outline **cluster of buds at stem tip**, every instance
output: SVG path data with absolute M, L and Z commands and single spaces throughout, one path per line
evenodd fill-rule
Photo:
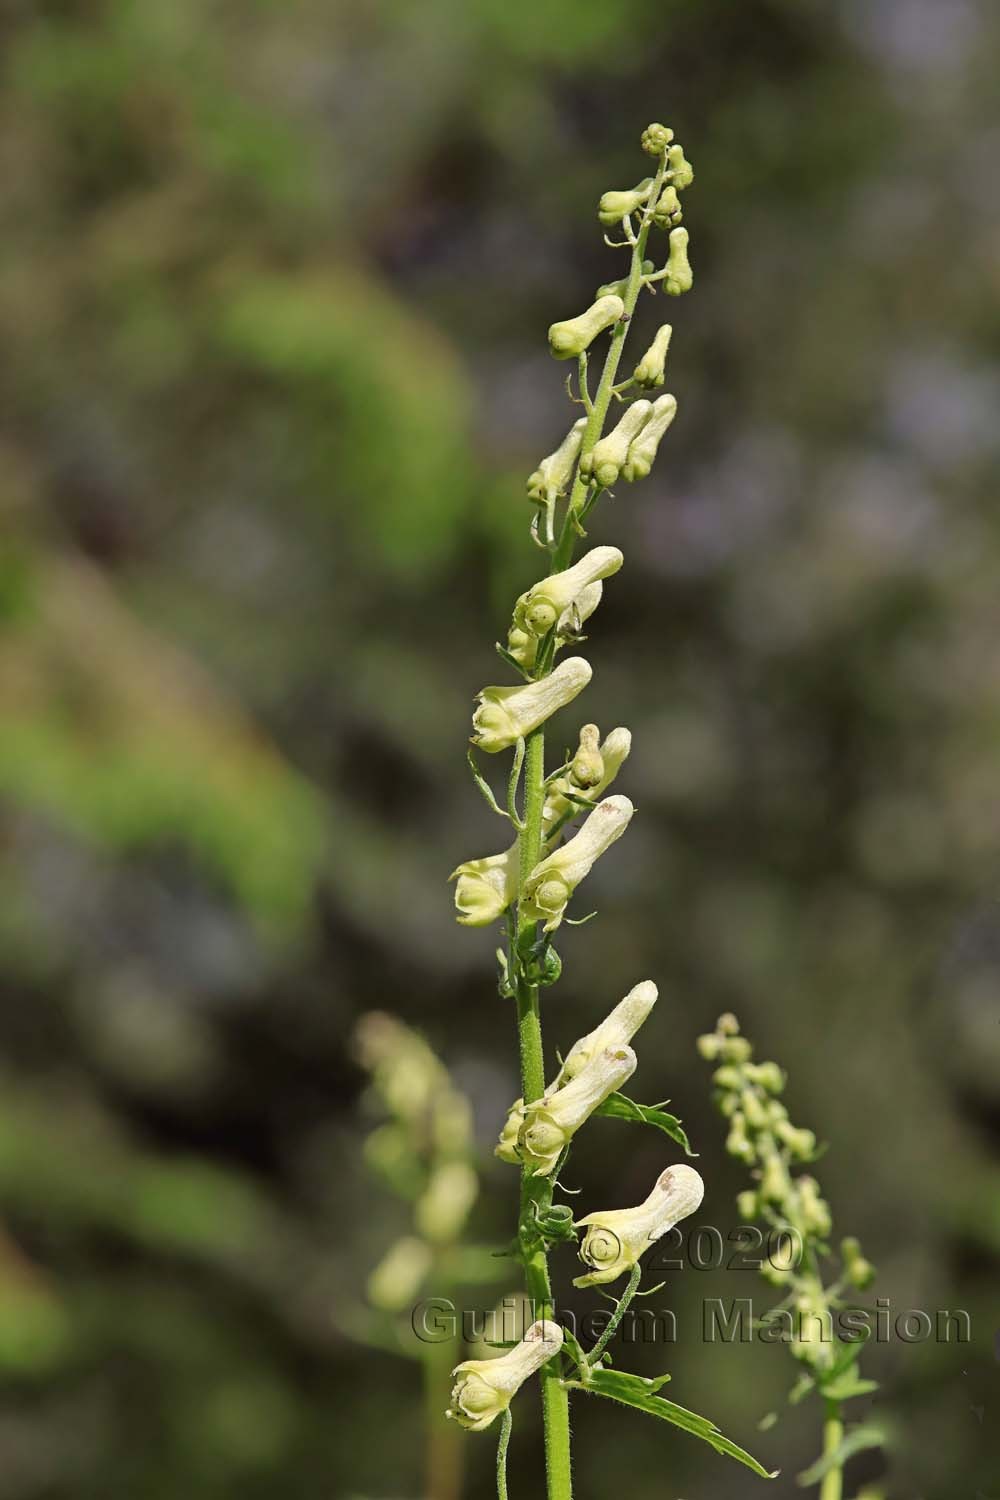
M 631 1076 L 637 1065 L 636 1054 L 628 1044 L 606 1048 L 592 1056 L 588 1064 L 567 1083 L 523 1106 L 523 1118 L 517 1134 L 517 1155 L 535 1176 L 552 1175 L 563 1152 L 579 1129 L 595 1110 Z
M 627 1047 L 652 1010 L 658 995 L 657 986 L 651 981 L 646 980 L 639 983 L 620 1001 L 598 1027 L 574 1043 L 566 1057 L 556 1078 L 546 1089 L 540 1105 L 571 1083 L 604 1054 L 613 1054 Z M 527 1111 L 523 1099 L 518 1099 L 510 1110 L 495 1151 L 498 1157 L 513 1164 L 520 1163 L 519 1137 L 525 1125 Z
M 623 555 L 617 547 L 601 546 L 592 549 L 572 567 L 550 575 L 534 585 L 518 600 L 514 613 L 514 627 L 537 637 L 543 636 L 566 616 L 572 625 L 574 606 L 582 594 L 596 583 L 616 574 L 623 564 Z
M 572 701 L 591 679 L 592 671 L 588 662 L 580 656 L 565 659 L 549 676 L 518 686 L 492 686 L 482 689 L 477 696 L 478 705 L 473 715 L 473 744 L 491 754 L 505 750 L 534 731 L 554 713 Z
M 590 1272 L 574 1281 L 576 1287 L 605 1284 L 632 1270 L 646 1250 L 680 1221 L 697 1210 L 704 1196 L 704 1183 L 699 1173 L 684 1163 L 667 1168 L 661 1173 L 645 1201 L 634 1208 L 593 1212 L 579 1220 L 576 1227 L 587 1229 L 579 1250 L 580 1258 L 591 1268 Z
M 542 1319 L 532 1324 L 516 1347 L 494 1359 L 464 1361 L 453 1369 L 454 1383 L 451 1394 L 451 1405 L 445 1414 L 470 1431 L 483 1431 L 507 1409 L 520 1386 L 561 1350 L 564 1334 L 557 1323 Z
M 598 803 L 575 836 L 564 845 L 540 861 L 529 874 L 521 894 L 523 912 L 528 921 L 543 921 L 546 934 L 558 927 L 562 921 L 568 902 L 579 884 L 589 873 L 596 861 L 624 832 L 634 812 L 633 804 L 626 796 L 614 795 Z
M 548 339 L 551 353 L 558 359 L 575 358 L 584 353 L 597 336 L 620 320 L 625 311 L 623 299 L 619 295 L 610 294 L 599 298 L 583 313 L 575 318 L 554 323 L 548 329 Z

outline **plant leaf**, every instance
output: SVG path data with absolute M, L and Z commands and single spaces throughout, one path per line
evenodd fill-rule
M 630 1406 L 666 1421 L 707 1442 L 716 1452 L 736 1459 L 762 1477 L 774 1478 L 778 1471 L 771 1473 L 765 1469 L 748 1453 L 725 1437 L 712 1422 L 656 1394 L 666 1377 L 654 1380 L 613 1370 L 597 1369 L 592 1372 L 589 1382 L 583 1389 Z
M 872 1425 L 861 1425 L 850 1430 L 834 1450 L 821 1456 L 814 1464 L 797 1476 L 797 1484 L 805 1488 L 819 1483 L 831 1469 L 842 1466 L 849 1458 L 862 1451 L 883 1446 L 884 1434 L 882 1430 Z
M 617 1092 L 610 1095 L 594 1113 L 612 1118 L 653 1125 L 668 1135 L 690 1156 L 698 1155 L 691 1150 L 688 1138 L 677 1117 L 658 1108 L 638 1103 Z

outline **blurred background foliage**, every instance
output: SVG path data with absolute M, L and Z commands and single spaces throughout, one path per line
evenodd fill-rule
M 727 1007 L 789 1072 L 792 1113 L 833 1144 L 821 1170 L 840 1231 L 859 1233 L 894 1307 L 968 1308 L 974 1342 L 873 1348 L 865 1371 L 885 1380 L 893 1497 L 997 1496 L 1000 1059 L 1000 608 L 998 210 L 997 11 L 983 0 L 541 0 L 538 4 L 319 0 L 8 0 L 0 16 L 0 392 L 0 903 L 3 1081 L 0 1097 L 0 1499 L 425 1495 L 420 1374 L 371 1331 L 364 1288 L 410 1214 L 366 1172 L 353 1029 L 373 1006 L 421 1028 L 472 1102 L 482 1178 L 469 1229 L 475 1244 L 505 1244 L 512 1226 L 514 1176 L 488 1153 L 516 1085 L 511 1017 L 493 995 L 489 939 L 453 926 L 446 872 L 498 838 L 462 764 L 471 694 L 499 671 L 491 646 L 534 570 L 523 479 L 564 430 L 567 408 L 543 333 L 618 270 L 592 213 L 600 191 L 636 180 L 638 132 L 650 118 L 673 124 L 698 172 L 687 207 L 697 285 L 673 313 L 672 384 L 681 412 L 650 481 L 601 509 L 590 534 L 627 550 L 588 647 L 596 672 L 585 715 L 636 734 L 624 783 L 641 816 L 593 879 L 602 917 L 566 939 L 567 976 L 549 998 L 550 1037 L 564 1048 L 640 977 L 658 980 L 662 1004 L 642 1037 L 639 1097 L 672 1096 L 703 1156 L 709 1221 L 729 1225 L 740 1173 L 725 1160 L 693 1041 Z M 775 1494 L 815 1455 L 815 1435 L 792 1415 L 762 1436 L 753 1427 L 788 1383 L 781 1351 L 703 1345 L 696 1334 L 701 1297 L 755 1295 L 753 1276 L 685 1271 L 668 1288 L 687 1338 L 634 1359 L 674 1373 L 673 1393 L 784 1471 Z M 722 1496 L 753 1485 L 705 1450 L 623 1413 L 589 1408 L 577 1426 L 581 1494 L 629 1493 Z M 572 1164 L 586 1201 L 643 1197 L 663 1158 L 658 1140 L 596 1124 Z M 520 1402 L 511 1484 L 536 1489 L 536 1412 Z M 468 1437 L 466 1494 L 489 1488 L 493 1444 Z

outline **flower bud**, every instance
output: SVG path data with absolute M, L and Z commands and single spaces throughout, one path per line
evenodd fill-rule
M 471 1165 L 463 1161 L 451 1161 L 440 1164 L 434 1171 L 424 1192 L 415 1205 L 415 1226 L 433 1243 L 446 1244 L 458 1238 L 478 1194 L 478 1178 Z
M 747 1123 L 753 1131 L 759 1131 L 767 1129 L 769 1122 L 768 1112 L 766 1106 L 757 1092 L 753 1088 L 744 1090 L 741 1096 L 741 1104 Z
M 793 1126 L 787 1120 L 783 1119 L 774 1123 L 774 1133 L 794 1158 L 805 1161 L 810 1159 L 815 1152 L 816 1140 L 814 1132 L 805 1128 L 799 1129 Z
M 634 379 L 642 386 L 649 388 L 660 385 L 664 382 L 665 362 L 672 333 L 672 325 L 663 323 L 655 336 L 653 341 L 636 366 L 634 372 Z
M 574 785 L 583 789 L 592 789 L 600 784 L 604 775 L 604 765 L 600 750 L 600 731 L 595 724 L 585 724 L 580 729 L 579 744 L 569 767 L 569 776 Z
M 875 1278 L 876 1272 L 874 1265 L 863 1256 L 859 1241 L 853 1237 L 848 1237 L 841 1242 L 841 1252 L 846 1278 L 853 1287 L 859 1290 L 867 1288 Z
M 693 272 L 689 262 L 687 249 L 689 237 L 687 229 L 677 226 L 669 232 L 669 253 L 667 265 L 667 274 L 664 281 L 665 290 L 670 295 L 679 295 L 690 290 L 693 283 Z
M 734 1066 L 726 1064 L 717 1069 L 712 1076 L 713 1083 L 719 1088 L 725 1090 L 738 1090 L 742 1088 L 743 1079 L 739 1069 Z
M 727 1153 L 746 1163 L 754 1162 L 756 1154 L 755 1150 L 747 1134 L 745 1116 L 739 1111 L 735 1111 L 731 1118 L 730 1129 L 727 1136 L 726 1145 Z
M 621 475 L 629 482 L 644 478 L 649 474 L 656 456 L 661 439 L 672 423 L 677 409 L 676 398 L 670 394 L 663 394 L 653 403 L 648 419 L 639 434 L 630 444 Z
M 541 861 L 530 873 L 523 889 L 523 911 L 528 921 L 544 921 L 544 932 L 552 931 L 560 925 L 568 902 L 578 885 L 589 873 L 594 863 L 623 833 L 634 812 L 631 800 L 616 794 L 600 802 L 589 815 L 577 834 L 564 845 Z
M 783 1203 L 788 1194 L 790 1185 L 787 1171 L 781 1157 L 775 1154 L 768 1157 L 765 1162 L 760 1185 L 760 1196 L 763 1203 Z
M 631 744 L 631 733 L 627 728 L 618 727 L 607 736 L 600 746 L 600 756 L 603 767 L 601 779 L 593 787 L 585 788 L 572 776 L 572 767 L 567 775 L 556 780 L 548 789 L 543 812 L 544 824 L 550 827 L 575 805 L 569 801 L 566 794 L 571 793 L 578 798 L 585 793 L 588 801 L 595 803 L 613 782 L 630 752 Z
M 517 842 L 503 853 L 464 862 L 459 865 L 449 878 L 456 881 L 455 902 L 459 924 L 473 926 L 486 926 L 499 919 L 516 896 L 519 868 Z
M 530 499 L 538 503 L 551 504 L 564 495 L 568 487 L 579 452 L 587 419 L 583 417 L 574 423 L 558 448 L 551 454 L 542 460 L 527 482 L 527 491 Z
M 518 686 L 489 686 L 478 694 L 478 706 L 474 713 L 472 743 L 489 753 L 495 753 L 510 747 L 520 738 L 528 735 L 558 710 L 573 700 L 591 679 L 592 671 L 588 662 L 579 656 L 565 659 L 548 677 Z
M 758 1196 L 754 1191 L 749 1189 L 740 1192 L 737 1197 L 737 1209 L 740 1216 L 744 1221 L 751 1221 L 758 1215 L 759 1209 Z
M 751 1081 L 758 1084 L 770 1093 L 779 1093 L 783 1090 L 785 1082 L 785 1075 L 777 1064 L 773 1062 L 764 1062 L 755 1064 L 748 1064 L 745 1070 L 747 1078 Z
M 627 276 L 616 281 L 602 285 L 594 295 L 598 298 L 608 295 L 616 295 L 623 299 L 628 288 L 630 278 Z M 653 273 L 655 269 L 654 262 L 649 259 L 642 261 L 641 274 L 647 276 Z
M 718 1036 L 713 1033 L 708 1033 L 698 1037 L 696 1045 L 700 1056 L 706 1061 L 713 1062 L 718 1059 L 721 1046 L 721 1042 Z
M 752 1053 L 752 1047 L 749 1041 L 741 1035 L 723 1038 L 720 1043 L 720 1055 L 725 1062 L 740 1064 L 750 1060 Z
M 368 1301 L 375 1307 L 386 1312 L 399 1312 L 411 1306 L 433 1264 L 433 1252 L 425 1242 L 413 1236 L 404 1236 L 394 1244 L 369 1276 L 367 1287 Z
M 798 1198 L 798 1206 L 804 1231 L 808 1234 L 823 1238 L 829 1234 L 832 1227 L 832 1221 L 829 1207 L 819 1193 L 818 1184 L 811 1176 L 802 1176 L 797 1179 L 795 1184 Z
M 641 398 L 628 407 L 616 426 L 604 437 L 596 443 L 591 451 L 581 460 L 580 469 L 581 476 L 606 488 L 615 483 L 626 460 L 630 445 L 642 429 L 652 410 L 652 403 Z
M 576 358 L 586 350 L 597 335 L 617 322 L 625 311 L 622 298 L 613 294 L 597 299 L 588 310 L 576 318 L 552 324 L 547 332 L 551 352 L 558 359 Z
M 598 1027 L 575 1042 L 566 1057 L 557 1080 L 557 1087 L 564 1086 L 586 1068 L 596 1056 L 605 1051 L 618 1049 L 628 1044 L 648 1017 L 658 997 L 657 986 L 651 981 L 642 981 L 634 987 L 613 1009 Z
M 518 603 L 515 612 L 515 624 L 519 624 L 530 633 L 540 636 L 547 633 L 573 605 L 575 601 L 585 588 L 616 573 L 622 567 L 623 555 L 617 547 L 601 546 L 592 549 L 570 568 L 548 576 L 534 585 Z
M 456 1378 L 451 1395 L 452 1405 L 445 1414 L 470 1431 L 483 1431 L 507 1408 L 520 1386 L 562 1348 L 563 1333 L 559 1325 L 549 1320 L 539 1320 L 532 1324 L 517 1347 L 494 1359 L 463 1361 L 452 1372 Z
M 665 151 L 673 139 L 674 133 L 672 129 L 661 124 L 655 122 L 648 125 L 642 133 L 640 145 L 643 151 L 652 156 L 659 156 Z
M 521 1158 L 536 1175 L 549 1175 L 553 1171 L 562 1152 L 585 1121 L 604 1100 L 632 1075 L 637 1065 L 636 1055 L 629 1046 L 621 1046 L 607 1049 L 593 1056 L 587 1065 L 567 1085 L 548 1091 L 538 1100 L 525 1106 L 525 1119 L 519 1134 L 518 1144 Z
M 654 184 L 652 178 L 647 177 L 633 189 L 622 191 L 609 191 L 604 193 L 599 201 L 598 214 L 599 220 L 604 227 L 609 228 L 622 221 L 624 217 L 634 212 L 649 199 Z
M 573 1281 L 579 1287 L 611 1282 L 633 1268 L 646 1250 L 677 1223 L 697 1210 L 704 1197 L 704 1184 L 699 1173 L 685 1163 L 668 1168 L 660 1174 L 650 1194 L 642 1204 L 632 1209 L 593 1212 L 577 1222 L 579 1227 L 586 1227 L 587 1232 L 579 1249 L 581 1259 L 594 1269 L 588 1274 Z
M 525 1114 L 523 1098 L 515 1101 L 509 1112 L 493 1153 L 500 1159 L 511 1164 L 520 1164 L 520 1157 L 517 1146 L 519 1133 L 524 1123 Z
M 683 217 L 682 209 L 676 188 L 672 184 L 668 184 L 664 189 L 653 210 L 653 222 L 659 229 L 666 229 L 681 222 Z
M 692 166 L 685 158 L 683 149 L 680 144 L 675 144 L 667 151 L 667 158 L 672 184 L 678 191 L 682 191 L 694 181 L 694 172 Z

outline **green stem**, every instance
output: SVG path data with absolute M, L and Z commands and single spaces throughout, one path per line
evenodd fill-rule
M 606 1327 L 586 1358 L 588 1369 L 594 1368 L 617 1331 L 625 1312 L 633 1299 L 638 1289 L 641 1277 L 641 1269 L 638 1262 L 632 1269 L 626 1289 L 616 1306 Z
M 823 1432 L 823 1455 L 826 1456 L 836 1451 L 843 1439 L 844 1429 L 838 1401 L 827 1400 L 826 1405 L 826 1416 Z M 842 1466 L 836 1465 L 825 1474 L 821 1484 L 819 1500 L 842 1500 Z
M 547 1178 L 534 1176 L 522 1168 L 519 1237 L 527 1291 L 534 1319 L 550 1317 L 555 1313 L 545 1247 L 535 1227 L 537 1209 L 550 1206 L 552 1189 Z M 568 1397 L 556 1366 L 550 1362 L 540 1371 L 548 1500 L 571 1500 L 572 1493 Z M 521 887 L 541 856 L 544 797 L 544 735 L 540 729 L 528 737 L 525 747 L 523 821 L 519 855 Z M 522 971 L 518 976 L 516 996 L 523 1099 L 531 1102 L 544 1092 L 544 1065 L 538 987 L 527 982 Z M 516 933 L 517 950 L 522 953 L 537 937 L 537 924 L 527 920 L 519 908 Z
M 512 1426 L 512 1414 L 509 1407 L 504 1410 L 501 1420 L 501 1430 L 498 1444 L 497 1459 L 497 1488 L 498 1500 L 508 1500 L 507 1475 L 506 1471 L 507 1463 L 507 1452 L 509 1444 Z

